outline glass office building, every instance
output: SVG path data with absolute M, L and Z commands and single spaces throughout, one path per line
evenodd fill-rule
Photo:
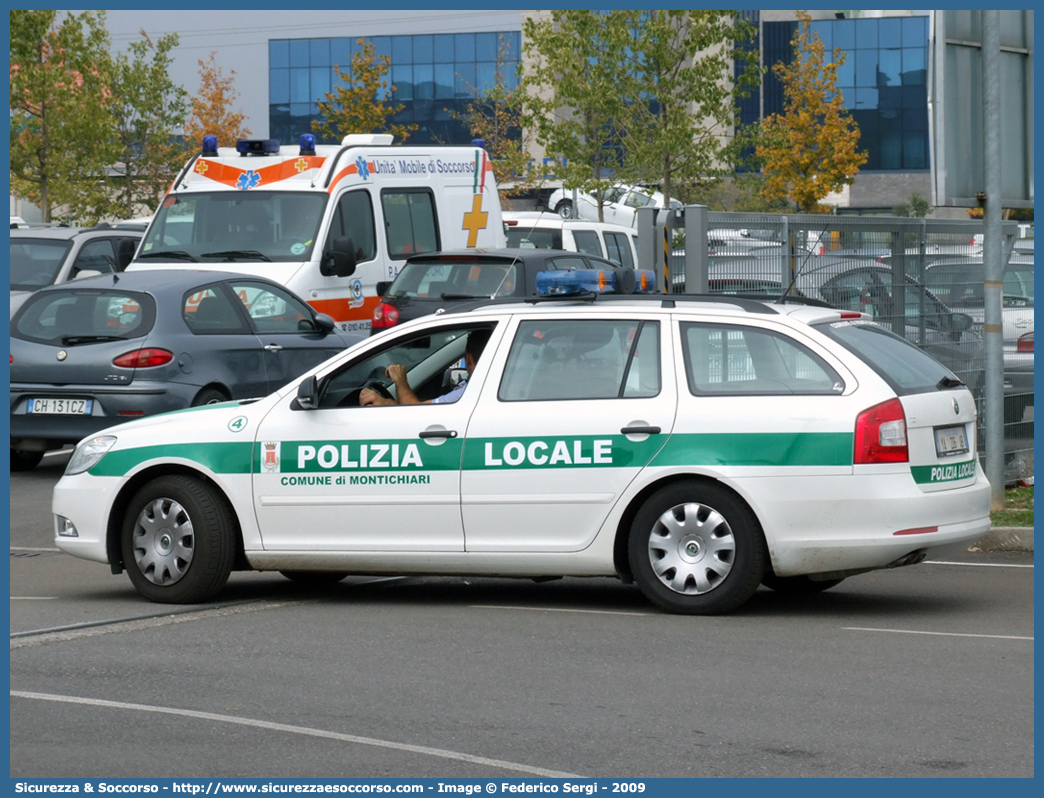
M 820 37 L 827 52 L 840 48 L 847 58 L 838 71 L 837 86 L 861 133 L 859 147 L 870 156 L 861 171 L 908 171 L 929 169 L 929 144 L 927 78 L 929 35 L 929 18 L 925 16 L 815 20 L 810 25 Z M 794 57 L 790 41 L 798 27 L 798 22 L 767 22 L 762 26 L 764 64 L 769 70 L 765 75 L 763 93 L 764 115 L 783 111 L 783 88 L 771 70 L 771 66 L 777 62 L 790 63 Z
M 381 99 L 404 107 L 394 118 L 394 123 L 418 125 L 410 135 L 410 143 L 467 144 L 472 138 L 469 131 L 453 116 L 464 112 L 468 102 L 494 85 L 499 53 L 501 71 L 508 86 L 513 87 L 517 82 L 516 71 L 520 57 L 520 31 L 386 36 L 369 37 L 377 56 L 385 55 L 390 58 L 388 84 L 396 89 Z M 352 55 L 360 50 L 357 37 L 278 39 L 269 41 L 269 136 L 285 143 L 295 142 L 301 133 L 311 132 L 311 121 L 319 118 L 318 101 L 335 88 L 339 80 L 335 66 L 346 72 L 350 67 Z

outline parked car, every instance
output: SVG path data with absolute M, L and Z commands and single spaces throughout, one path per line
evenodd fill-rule
M 543 271 L 570 270 L 601 270 L 607 273 L 629 272 L 645 284 L 655 285 L 653 273 L 619 267 L 611 261 L 582 253 L 562 250 L 505 248 L 424 254 L 409 258 L 395 280 L 386 286 L 379 283 L 378 290 L 382 297 L 374 312 L 371 327 L 371 335 L 411 319 L 472 304 L 479 299 L 534 296 L 537 292 L 536 274 Z
M 652 190 L 645 187 L 625 184 L 615 184 L 603 193 L 603 221 L 634 228 L 636 224 L 636 210 L 645 207 L 664 208 L 665 197 L 661 192 Z M 577 192 L 578 209 L 573 209 L 573 190 L 562 188 L 553 192 L 548 199 L 548 207 L 565 219 L 576 218 L 599 222 L 598 203 L 595 195 L 587 192 Z M 677 200 L 672 199 L 670 205 L 671 209 L 681 210 L 684 206 Z
M 539 579 L 567 576 L 619 577 L 669 613 L 716 614 L 738 608 L 763 584 L 780 593 L 815 594 L 865 571 L 911 565 L 964 549 L 989 529 L 990 487 L 977 461 L 975 408 L 970 392 L 944 366 L 858 312 L 725 298 L 605 296 L 588 290 L 592 274 L 565 270 L 546 283 L 554 295 L 415 319 L 341 353 L 264 399 L 147 419 L 102 431 L 79 444 L 52 495 L 58 549 L 126 573 L 147 600 L 179 604 L 207 601 L 222 590 L 233 568 L 279 571 L 294 581 L 331 585 L 349 574 L 469 575 Z M 476 333 L 487 339 L 464 389 L 453 403 L 360 407 L 360 395 L 391 362 L 402 366 L 412 393 L 420 400 L 443 396 L 445 380 Z
M 92 228 L 60 227 L 19 228 L 10 230 L 10 279 L 12 316 L 30 294 L 43 287 L 97 275 L 123 271 L 132 258 L 135 250 L 147 227 L 143 224 L 133 225 L 129 224 L 117 225 L 101 224 Z
M 637 244 L 637 234 L 633 229 L 620 225 L 576 219 L 564 219 L 554 214 L 535 212 L 503 212 L 508 247 L 525 249 L 534 248 L 575 251 L 604 258 L 626 268 L 636 268 L 638 263 Z
M 264 396 L 361 338 L 337 332 L 331 319 L 312 310 L 303 300 L 271 280 L 230 273 L 179 269 L 135 272 L 84 279 L 44 289 L 30 296 L 11 321 L 10 388 L 11 470 L 27 470 L 37 466 L 45 451 L 74 443 L 106 427 L 140 417 L 228 400 Z

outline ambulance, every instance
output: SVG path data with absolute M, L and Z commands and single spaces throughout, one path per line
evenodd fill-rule
M 297 146 L 282 146 L 276 140 L 242 140 L 233 148 L 218 148 L 215 136 L 204 136 L 201 151 L 184 166 L 155 215 L 129 270 L 182 267 L 247 273 L 277 280 L 334 320 L 343 332 L 367 332 L 378 297 L 378 284 L 392 281 L 407 258 L 415 253 L 506 245 L 497 187 L 488 155 L 477 139 L 473 146 L 393 146 L 392 135 L 348 135 L 340 145 L 315 145 L 315 137 L 305 133 Z

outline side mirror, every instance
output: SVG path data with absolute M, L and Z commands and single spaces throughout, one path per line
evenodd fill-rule
M 119 240 L 117 262 L 117 270 L 123 272 L 132 260 L 136 250 L 138 242 L 135 239 L 126 238 Z
M 376 283 L 376 295 L 379 297 L 383 297 L 387 292 L 391 285 L 391 281 L 380 281 Z
M 89 269 L 84 269 L 78 271 L 71 279 L 76 280 L 100 276 L 102 272 L 97 270 Z
M 315 323 L 318 331 L 325 334 L 332 333 L 336 328 L 334 320 L 328 315 L 323 313 L 315 314 Z
M 307 410 L 317 409 L 319 405 L 319 399 L 318 382 L 315 376 L 313 375 L 303 380 L 299 386 L 297 394 L 297 402 L 300 407 Z
M 356 267 L 355 246 L 350 238 L 342 237 L 336 237 L 331 240 L 331 248 L 323 252 L 320 263 L 320 271 L 322 275 L 327 276 L 348 277 L 354 274 Z

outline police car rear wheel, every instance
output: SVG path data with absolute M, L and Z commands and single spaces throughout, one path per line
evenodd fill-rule
M 734 495 L 716 485 L 687 482 L 669 486 L 652 495 L 637 513 L 629 538 L 629 558 L 635 581 L 649 600 L 672 612 L 696 614 L 716 614 L 734 609 L 748 599 L 757 589 L 765 569 L 765 548 L 759 524 L 750 509 Z
M 331 585 L 341 581 L 348 576 L 347 572 L 298 571 L 297 571 L 279 571 L 283 576 L 303 586 L 316 587 Z
M 122 539 L 123 560 L 129 576 L 136 589 L 149 600 L 165 603 L 200 603 L 208 600 L 218 593 L 228 580 L 235 553 L 235 521 L 231 508 L 219 493 L 198 479 L 177 475 L 158 478 L 146 484 L 132 499 L 125 518 Z
M 827 590 L 841 583 L 844 579 L 836 579 L 820 581 L 815 581 L 806 576 L 780 577 L 770 572 L 766 572 L 762 580 L 763 585 L 781 594 L 794 596 L 805 595 L 813 595 Z

